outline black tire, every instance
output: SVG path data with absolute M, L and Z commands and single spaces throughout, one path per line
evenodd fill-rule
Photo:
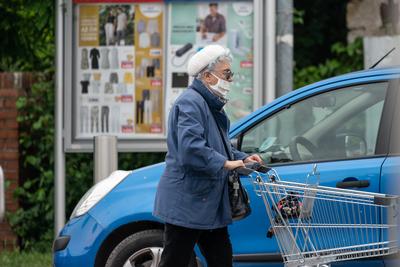
M 150 267 L 153 260 L 150 248 L 162 249 L 163 245 L 163 231 L 158 229 L 152 229 L 138 232 L 129 236 L 123 240 L 116 246 L 108 257 L 105 267 L 122 267 L 131 257 L 135 255 L 134 259 L 136 263 L 134 266 Z M 196 261 L 194 255 L 188 267 L 197 267 Z

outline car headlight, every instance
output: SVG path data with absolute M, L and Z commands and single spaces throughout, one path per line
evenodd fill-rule
M 130 171 L 114 171 L 110 176 L 101 181 L 96 184 L 90 189 L 84 195 L 76 206 L 71 215 L 70 219 L 80 216 L 84 214 L 88 211 L 95 205 L 115 187 L 125 178 L 132 172 Z

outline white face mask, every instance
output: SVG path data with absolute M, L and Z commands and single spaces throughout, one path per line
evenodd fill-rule
M 216 84 L 214 85 L 209 85 L 210 88 L 224 97 L 229 93 L 230 89 L 231 82 L 221 79 L 212 73 L 210 74 L 213 75 L 218 80 Z

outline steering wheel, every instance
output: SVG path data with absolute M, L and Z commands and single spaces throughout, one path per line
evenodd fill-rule
M 301 158 L 298 150 L 298 146 L 299 144 L 303 146 L 311 153 L 312 157 L 312 158 L 316 158 L 317 152 L 318 151 L 316 146 L 307 139 L 301 136 L 295 136 L 289 145 L 289 150 L 292 157 L 293 161 L 299 161 L 303 159 Z

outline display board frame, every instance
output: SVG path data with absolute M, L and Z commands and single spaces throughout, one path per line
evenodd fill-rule
M 64 57 L 64 66 L 65 70 L 64 77 L 64 124 L 64 152 L 93 152 L 93 137 L 77 137 L 76 121 L 79 111 L 76 104 L 76 96 L 72 89 L 76 86 L 76 73 L 74 73 L 74 63 L 76 66 L 76 51 L 74 51 L 77 46 L 76 27 L 77 19 L 75 15 L 75 5 L 82 4 L 96 3 L 113 4 L 158 3 L 162 2 L 163 8 L 163 23 L 162 54 L 166 58 L 170 38 L 168 29 L 171 1 L 154 1 L 144 0 L 140 1 L 124 0 L 121 1 L 87 0 L 66 1 L 65 9 L 64 38 L 65 42 Z M 263 68 L 262 57 L 263 59 L 263 51 L 262 47 L 264 32 L 264 27 L 262 22 L 263 0 L 252 0 L 254 6 L 253 29 L 254 38 L 253 43 L 254 52 L 253 73 L 253 104 L 252 111 L 258 109 L 262 104 L 263 94 L 265 89 L 262 86 L 263 82 L 262 78 Z M 164 113 L 163 122 L 163 132 L 160 134 L 136 134 L 131 137 L 118 138 L 118 152 L 163 152 L 167 151 L 166 139 L 168 114 Z M 167 79 L 166 75 L 168 66 L 167 61 L 163 60 L 162 66 L 164 70 L 162 74 L 163 88 L 163 105 L 166 105 L 166 83 Z M 216 2 L 228 2 L 226 1 L 213 1 Z M 209 1 L 197 1 L 200 2 L 211 2 Z M 230 2 L 239 2 L 237 1 L 227 1 Z

